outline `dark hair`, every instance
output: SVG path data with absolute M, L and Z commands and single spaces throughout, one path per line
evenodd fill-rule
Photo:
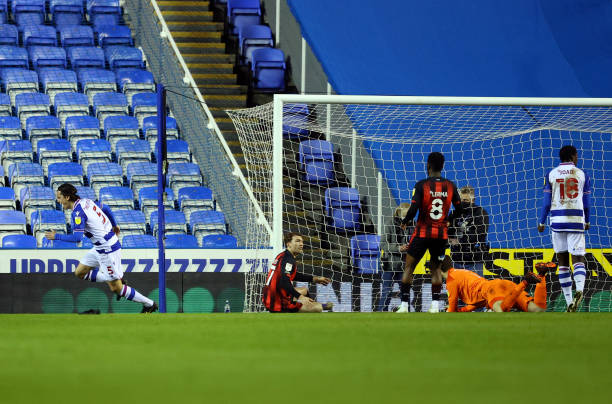
M 560 150 L 559 154 L 561 162 L 568 162 L 572 161 L 574 156 L 577 155 L 577 150 L 574 146 L 570 145 L 564 145 Z
M 63 195 L 68 198 L 68 200 L 73 202 L 81 198 L 80 197 L 77 193 L 78 192 L 76 188 L 71 184 L 67 183 L 63 183 L 65 184 L 60 185 L 57 190 Z
M 433 152 L 429 154 L 427 161 L 428 165 L 432 171 L 437 172 L 441 172 L 443 168 L 445 160 L 444 156 L 442 153 L 438 152 Z
M 289 232 L 284 235 L 284 241 L 285 245 L 286 245 L 293 240 L 294 237 L 297 236 L 301 237 L 301 234 L 294 232 Z
M 451 256 L 446 255 L 445 256 L 441 264 L 441 271 L 445 273 L 449 271 L 448 270 L 452 268 L 453 263 L 450 257 Z

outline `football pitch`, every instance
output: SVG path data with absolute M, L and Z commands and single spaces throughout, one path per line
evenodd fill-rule
M 612 315 L 603 313 L 504 313 L 413 314 L 373 313 L 326 313 L 318 315 L 230 314 L 111 315 L 88 316 L 70 315 L 0 315 L 0 403 L 278 403 L 503 403 L 534 402 L 545 403 L 610 403 Z

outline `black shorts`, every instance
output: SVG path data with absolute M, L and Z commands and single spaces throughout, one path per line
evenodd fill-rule
M 438 239 L 414 237 L 410 242 L 407 253 L 413 257 L 417 263 L 421 260 L 427 250 L 428 250 L 433 260 L 437 260 L 441 262 L 443 260 L 448 243 L 447 239 Z

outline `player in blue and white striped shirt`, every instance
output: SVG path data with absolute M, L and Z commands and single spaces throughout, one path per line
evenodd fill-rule
M 567 311 L 575 312 L 582 301 L 586 275 L 585 262 L 585 238 L 584 231 L 589 230 L 591 184 L 589 176 L 582 170 L 576 167 L 578 156 L 576 148 L 567 144 L 560 149 L 561 164 L 550 171 L 546 177 L 544 189 L 544 196 L 538 223 L 538 232 L 544 232 L 546 219 L 550 212 L 550 225 L 552 232 L 553 248 L 558 257 L 559 271 L 559 281 L 568 306 Z M 569 257 L 571 253 L 572 259 L 576 292 L 572 298 L 572 278 L 569 266 Z
M 143 304 L 143 313 L 149 313 L 157 310 L 157 304 L 152 300 L 137 291 L 123 282 L 123 271 L 121 263 L 121 245 L 117 236 L 120 230 L 116 223 L 111 210 L 105 205 L 98 206 L 94 201 L 85 198 L 81 199 L 77 193 L 77 189 L 71 184 L 63 184 L 57 189 L 56 196 L 57 200 L 65 210 L 71 209 L 72 213 L 71 217 L 73 234 L 59 234 L 54 231 L 46 232 L 45 237 L 50 240 L 59 240 L 79 243 L 84 235 L 90 239 L 94 246 L 80 261 L 75 273 L 76 277 L 93 282 L 105 282 L 117 296 Z

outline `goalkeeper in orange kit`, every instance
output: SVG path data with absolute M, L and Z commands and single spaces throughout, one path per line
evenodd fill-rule
M 525 312 L 541 312 L 546 310 L 547 303 L 545 274 L 556 267 L 554 263 L 540 263 L 535 266 L 539 276 L 531 272 L 526 274 L 524 279 L 518 284 L 508 280 L 500 279 L 487 280 L 472 271 L 452 268 L 452 262 L 446 255 L 441 268 L 443 277 L 446 281 L 446 287 L 448 292 L 449 302 L 447 312 L 463 312 L 472 311 L 478 308 L 486 307 L 496 312 L 506 312 L 515 307 Z M 528 295 L 525 291 L 527 284 L 536 284 L 534 296 Z M 465 303 L 465 307 L 457 309 L 459 298 Z

